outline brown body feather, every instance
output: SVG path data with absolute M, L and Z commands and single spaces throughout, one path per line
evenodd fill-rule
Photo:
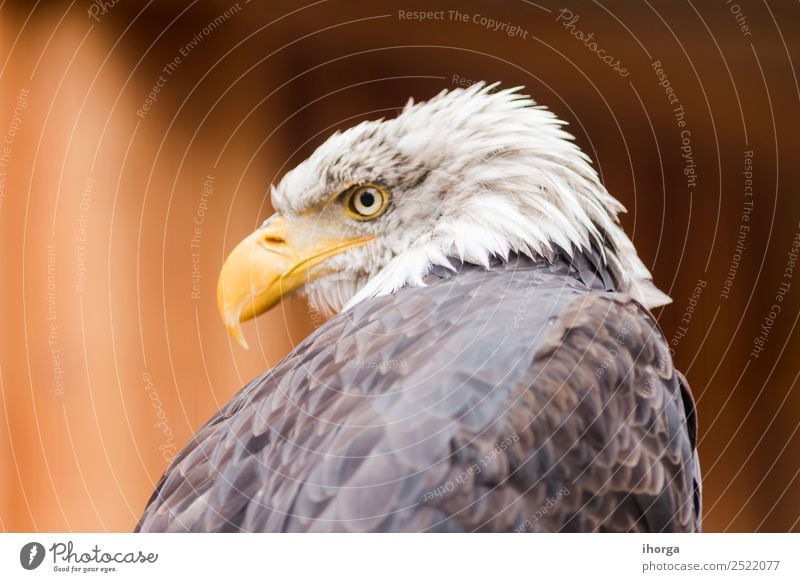
M 273 369 L 251 382 L 200 430 L 165 472 L 136 530 L 143 531 L 698 531 L 700 526 L 700 479 L 695 446 L 696 424 L 693 401 L 685 381 L 673 367 L 666 341 L 650 313 L 626 295 L 609 292 L 608 277 L 593 276 L 591 264 L 545 263 L 519 258 L 483 269 L 464 264 L 455 274 L 442 270 L 428 276 L 428 286 L 403 289 L 394 295 L 367 300 L 326 323 Z

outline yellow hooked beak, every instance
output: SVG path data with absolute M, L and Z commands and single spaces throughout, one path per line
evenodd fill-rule
M 361 237 L 346 239 L 315 238 L 309 243 L 297 243 L 298 237 L 292 237 L 283 216 L 275 214 L 263 226 L 243 240 L 230 254 L 223 265 L 218 282 L 217 301 L 220 314 L 229 332 L 244 348 L 248 347 L 241 328 L 241 323 L 264 313 L 276 305 L 287 295 L 301 285 L 328 273 L 323 269 L 311 270 L 329 258 L 348 249 L 366 244 L 375 237 Z

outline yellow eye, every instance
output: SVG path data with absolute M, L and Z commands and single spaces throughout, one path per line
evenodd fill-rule
M 381 215 L 387 208 L 389 201 L 389 196 L 382 188 L 374 184 L 364 184 L 351 187 L 346 193 L 344 202 L 346 211 L 349 216 L 358 220 L 368 220 L 373 219 Z

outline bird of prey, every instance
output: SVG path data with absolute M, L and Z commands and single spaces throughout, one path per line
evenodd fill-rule
M 333 135 L 271 190 L 274 214 L 234 249 L 223 266 L 218 283 L 218 307 L 231 334 L 244 344 L 241 323 L 271 308 L 292 291 L 303 292 L 314 307 L 333 315 L 280 362 L 245 386 L 193 437 L 164 473 L 138 525 L 138 531 L 357 532 L 567 531 L 664 532 L 700 530 L 701 504 L 694 403 L 685 379 L 673 366 L 667 342 L 649 309 L 668 303 L 617 220 L 623 206 L 605 190 L 594 169 L 555 115 L 515 89 L 480 84 L 443 92 L 424 103 L 409 102 L 394 119 L 365 122 Z

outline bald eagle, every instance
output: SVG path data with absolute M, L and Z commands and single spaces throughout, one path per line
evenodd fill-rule
M 687 383 L 673 365 L 666 340 L 648 309 L 668 303 L 618 222 L 623 206 L 605 190 L 591 164 L 553 114 L 518 91 L 480 84 L 444 92 L 423 103 L 409 102 L 395 119 L 366 122 L 334 135 L 272 188 L 273 215 L 234 249 L 220 271 L 217 305 L 232 336 L 246 346 L 240 324 L 270 309 L 291 291 L 304 292 L 313 306 L 333 315 L 273 368 L 248 383 L 193 437 L 164 473 L 138 525 L 137 531 L 357 531 L 615 531 L 695 531 L 700 529 L 701 508 L 695 408 Z

